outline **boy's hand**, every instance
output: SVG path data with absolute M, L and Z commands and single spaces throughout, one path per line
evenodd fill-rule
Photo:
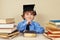
M 27 21 L 27 24 L 30 24 L 31 22 L 32 21 Z

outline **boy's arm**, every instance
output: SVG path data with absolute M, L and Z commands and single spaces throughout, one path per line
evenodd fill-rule
M 44 28 L 39 25 L 41 24 L 35 23 L 35 31 L 40 34 L 44 33 Z
M 24 31 L 26 26 L 26 22 L 22 23 L 24 22 L 22 22 L 18 24 L 17 29 L 19 32 L 23 32 Z

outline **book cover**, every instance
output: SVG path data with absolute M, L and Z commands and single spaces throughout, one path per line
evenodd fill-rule
M 15 30 L 14 32 L 10 33 L 0 33 L 0 38 L 6 38 L 4 39 L 12 38 L 16 37 L 19 33 L 19 32 Z
M 14 28 L 15 24 L 0 24 L 0 28 Z
M 60 20 L 50 20 L 49 23 L 56 25 L 60 25 Z
M 48 28 L 54 30 L 60 30 L 60 27 L 56 26 L 57 25 L 49 24 L 49 22 L 46 26 L 46 28 Z
M 8 24 L 15 23 L 15 22 L 14 18 L 7 18 L 5 19 L 0 19 L 0 24 Z
M 51 33 L 60 33 L 60 30 L 56 29 L 52 29 L 47 27 L 46 30 Z
M 11 33 L 17 29 L 16 27 L 12 28 L 7 28 L 3 29 L 5 28 L 0 28 L 0 33 Z
M 52 38 L 60 38 L 60 34 L 48 34 L 48 32 L 46 32 L 45 31 L 44 36 Z
M 24 37 L 36 37 L 37 35 L 35 31 L 25 31 L 24 33 Z

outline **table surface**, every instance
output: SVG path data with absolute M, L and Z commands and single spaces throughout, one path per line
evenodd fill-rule
M 52 40 L 50 39 L 49 39 L 42 34 L 38 34 L 37 37 L 25 37 L 21 35 L 19 35 L 13 38 L 8 39 L 4 39 L 0 38 L 0 40 Z M 56 39 L 52 39 L 55 40 L 60 40 L 60 38 L 54 38 Z
M 26 37 L 19 35 L 12 39 L 4 39 L 0 38 L 0 40 L 51 40 L 47 38 L 43 35 L 42 34 L 38 34 L 37 37 Z

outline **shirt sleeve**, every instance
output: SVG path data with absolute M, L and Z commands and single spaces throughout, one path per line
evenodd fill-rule
M 36 33 L 42 34 L 43 32 L 44 34 L 44 28 L 40 26 L 40 24 L 39 23 L 35 23 L 35 29 Z
M 24 31 L 26 26 L 26 22 L 20 22 L 19 24 L 18 22 L 17 29 L 19 32 L 23 32 Z

